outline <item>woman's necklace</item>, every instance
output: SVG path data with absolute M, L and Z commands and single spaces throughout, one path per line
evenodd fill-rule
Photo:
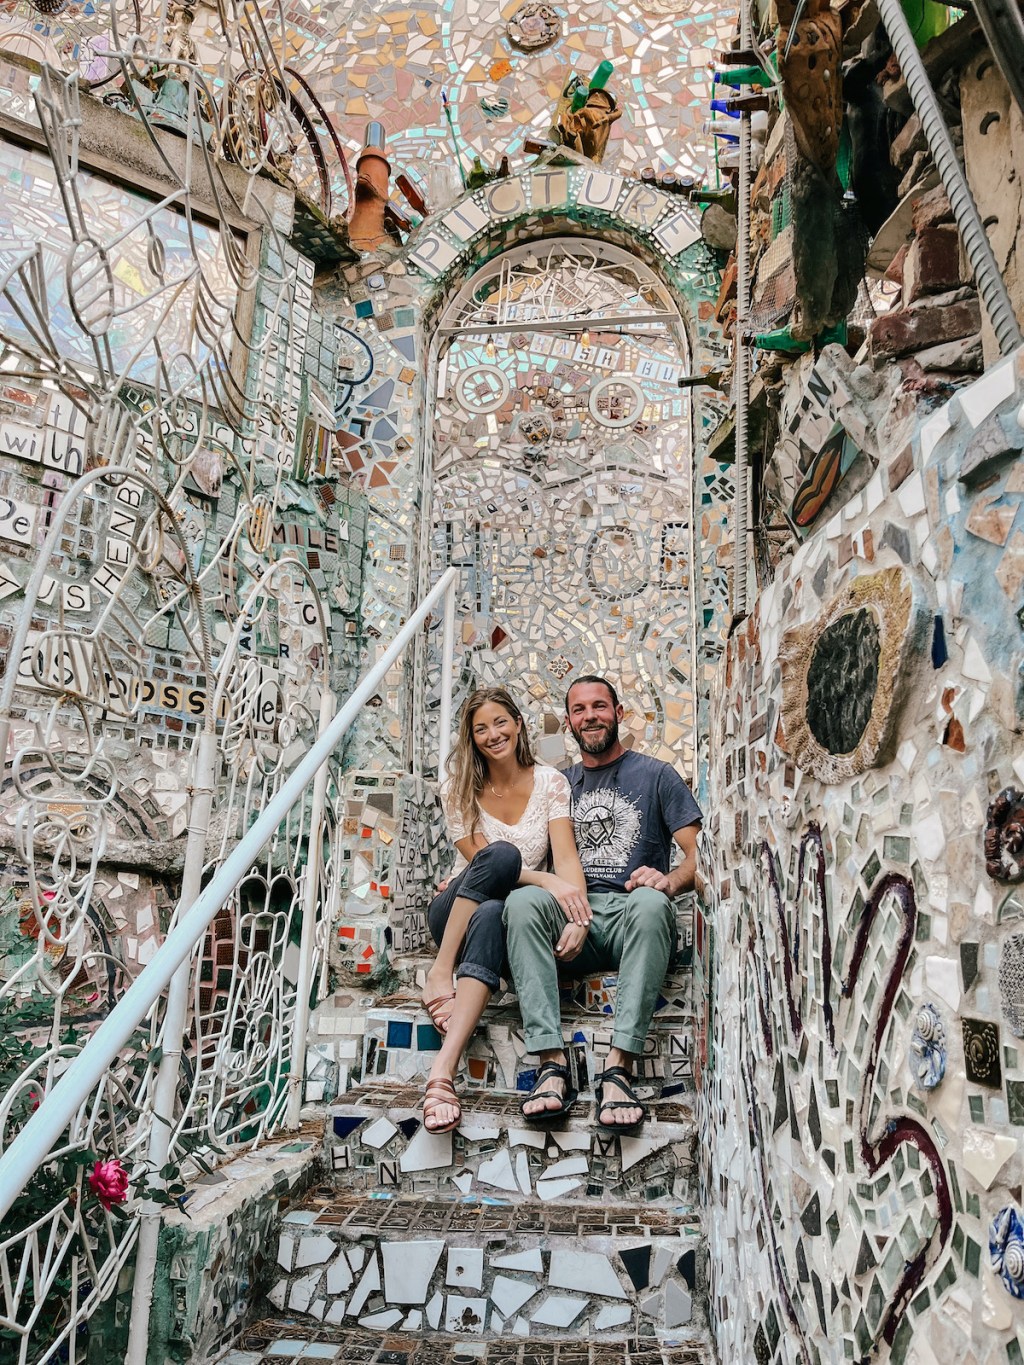
M 498 798 L 501 799 L 511 794 L 515 791 L 518 784 L 520 774 L 517 774 L 511 786 L 506 791 L 498 791 L 490 780 L 488 780 L 488 785 L 493 795 Z

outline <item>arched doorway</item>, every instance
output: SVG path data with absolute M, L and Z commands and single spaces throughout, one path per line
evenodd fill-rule
M 596 671 L 613 677 L 626 702 L 628 742 L 691 771 L 694 752 L 695 600 L 691 409 L 678 380 L 690 367 L 686 333 L 670 289 L 646 264 L 617 245 L 586 237 L 554 237 L 520 245 L 492 259 L 463 285 L 437 319 L 428 411 L 432 426 L 428 561 L 432 577 L 452 563 L 465 566 L 470 614 L 456 647 L 457 704 L 473 685 L 507 684 L 532 715 L 543 759 L 557 763 L 566 757 L 561 722 L 564 693 L 575 675 Z

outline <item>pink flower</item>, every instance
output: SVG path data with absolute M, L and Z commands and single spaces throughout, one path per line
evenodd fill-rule
M 123 1203 L 128 1198 L 129 1178 L 119 1159 L 97 1161 L 88 1178 L 90 1188 L 104 1207 L 109 1210 L 115 1204 Z

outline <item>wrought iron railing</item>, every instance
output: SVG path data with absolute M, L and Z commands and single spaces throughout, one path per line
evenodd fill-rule
M 161 1204 L 170 1169 L 184 1148 L 208 1154 L 257 1141 L 277 1129 L 298 1124 L 306 1033 L 317 966 L 323 905 L 332 899 L 322 880 L 320 851 L 328 808 L 329 766 L 350 726 L 441 603 L 445 617 L 440 726 L 442 766 L 451 730 L 453 632 L 457 568 L 443 575 L 334 716 L 331 689 L 322 687 L 318 715 L 307 709 L 308 729 L 317 734 L 294 764 L 268 763 L 258 732 L 259 704 L 228 708 L 222 734 L 211 727 L 200 733 L 193 751 L 190 808 L 181 901 L 163 943 L 103 1020 L 82 1025 L 81 1038 L 67 1044 L 60 1033 L 68 1018 L 57 1008 L 46 1041 L 12 1082 L 0 1110 L 4 1143 L 0 1169 L 0 1284 L 4 1298 L 0 1322 L 17 1342 L 18 1363 L 50 1360 L 73 1337 L 115 1285 L 120 1268 L 135 1250 L 133 1309 L 127 1361 L 144 1361 Z M 76 858 L 40 899 L 55 918 L 40 923 L 41 940 L 64 945 L 81 927 L 74 917 L 75 891 L 104 858 L 103 831 L 87 807 L 84 827 L 74 829 L 60 816 L 63 843 L 90 841 L 84 868 Z M 125 1208 L 86 1197 L 83 1154 L 96 1152 L 118 1162 L 145 1192 Z M 235 920 L 230 984 L 220 996 L 197 968 L 218 917 L 227 913 Z M 216 716 L 248 662 L 235 649 L 243 621 L 251 626 L 274 584 L 265 581 L 243 615 L 221 663 L 211 713 Z M 217 753 L 226 753 L 235 777 L 211 870 L 207 856 Z M 283 958 L 294 919 L 301 935 L 295 981 L 288 981 Z M 286 916 L 272 914 L 265 899 L 279 876 L 288 880 Z M 53 802 L 26 786 L 23 825 L 38 818 L 34 807 Z M 42 1183 L 34 1217 L 16 1217 L 35 1181 Z M 75 774 L 94 777 L 107 760 L 94 752 Z M 89 965 L 80 956 L 62 985 L 70 989 Z M 20 659 L 28 630 L 27 616 L 11 655 Z M 64 769 L 60 756 L 50 753 L 54 773 Z M 181 1068 L 183 1045 L 188 1044 L 189 1069 Z M 285 571 L 278 560 L 267 577 Z

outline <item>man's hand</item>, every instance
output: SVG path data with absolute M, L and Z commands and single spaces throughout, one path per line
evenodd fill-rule
M 569 922 L 565 927 L 554 949 L 554 955 L 560 962 L 568 962 L 574 960 L 580 953 L 586 940 L 589 930 L 588 925 L 581 925 Z
M 636 888 L 645 886 L 650 887 L 671 897 L 675 894 L 673 879 L 668 875 L 648 866 L 641 866 L 633 872 L 625 884 L 625 890 L 629 892 Z

